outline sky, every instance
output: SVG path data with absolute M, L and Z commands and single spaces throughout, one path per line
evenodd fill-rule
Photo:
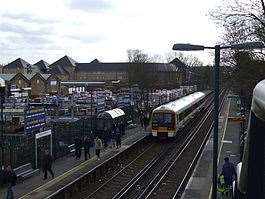
M 79 62 L 89 62 L 96 58 L 102 62 L 120 62 L 127 61 L 127 49 L 140 49 L 151 54 L 158 54 L 162 56 L 171 51 L 173 43 L 188 43 L 212 46 L 216 44 L 220 41 L 220 32 L 208 15 L 209 11 L 219 5 L 221 0 L 108 0 L 0 0 L 0 63 L 5 64 L 10 62 L 19 57 L 27 61 L 32 64 L 42 59 L 50 63 L 55 61 L 65 55 L 68 55 Z M 196 56 L 206 64 L 213 64 L 213 59 L 212 52 L 195 52 L 190 54 Z

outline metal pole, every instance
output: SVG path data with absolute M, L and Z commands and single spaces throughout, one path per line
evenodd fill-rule
M 3 124 L 4 126 L 3 113 L 3 109 L 4 97 L 4 93 L 2 91 L 2 89 L 0 94 L 1 96 L 1 106 L 0 104 L 1 108 L 1 146 L 2 144 L 1 149 L 1 163 L 3 167 L 4 164 L 4 137 L 3 133 L 4 135 L 4 131 Z
M 92 88 L 90 91 L 91 95 L 90 98 L 91 96 L 90 103 L 91 103 L 90 106 L 90 113 L 91 111 L 90 116 L 90 121 L 91 135 L 92 133 L 92 105 L 93 101 L 92 96 L 93 98 Z
M 216 199 L 217 197 L 217 167 L 218 145 L 218 133 L 219 113 L 219 74 L 220 54 L 220 47 L 221 46 L 217 45 L 215 47 L 215 57 L 214 76 L 214 123 L 213 148 L 213 180 L 212 178 L 213 184 L 213 188 L 212 199 Z

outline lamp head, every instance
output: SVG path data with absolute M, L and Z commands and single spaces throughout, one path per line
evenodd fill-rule
M 183 51 L 189 51 L 204 50 L 205 48 L 205 47 L 201 45 L 196 45 L 181 43 L 178 43 L 174 44 L 172 49 L 174 50 Z

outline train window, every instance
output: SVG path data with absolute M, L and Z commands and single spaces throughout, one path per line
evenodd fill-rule
M 172 123 L 172 120 L 173 118 L 171 113 L 165 113 L 164 116 L 164 123 Z

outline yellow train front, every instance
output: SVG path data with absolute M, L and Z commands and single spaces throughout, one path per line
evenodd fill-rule
M 179 99 L 158 107 L 152 111 L 151 121 L 152 135 L 152 136 L 157 137 L 175 137 L 179 129 L 185 126 L 186 123 L 192 118 L 194 114 L 200 110 L 203 106 L 204 101 L 205 97 L 206 96 L 204 92 L 197 92 L 195 93 L 194 93 Z

